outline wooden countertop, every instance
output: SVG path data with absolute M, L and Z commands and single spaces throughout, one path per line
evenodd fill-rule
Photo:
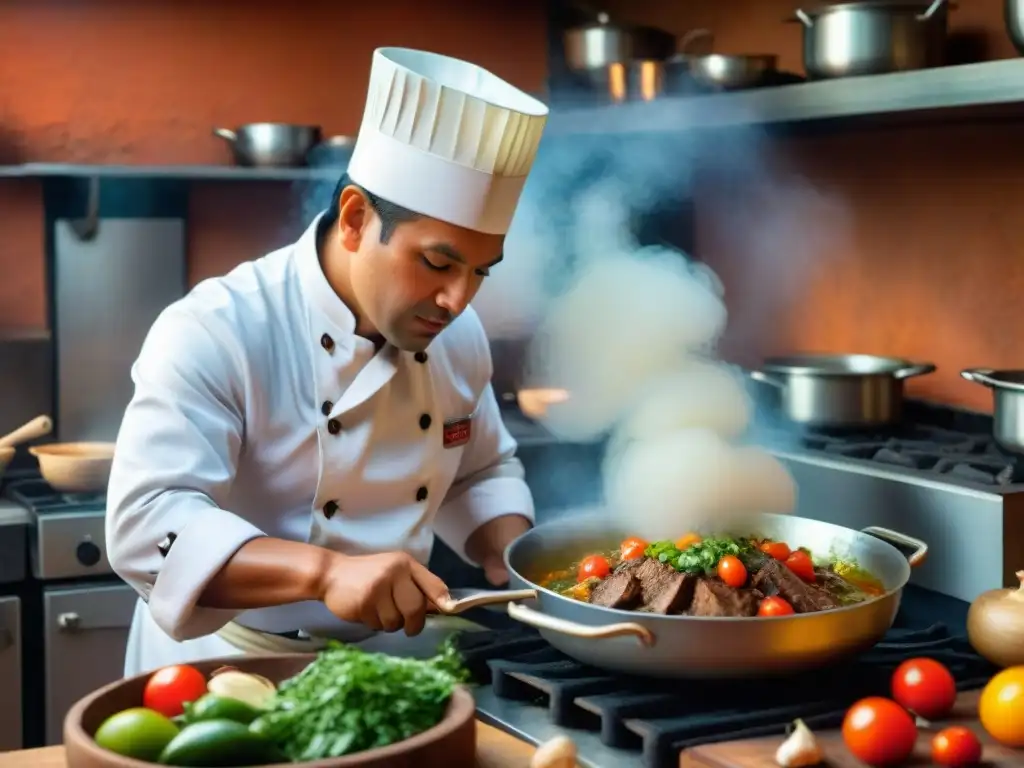
M 1024 765 L 1024 750 L 1012 750 L 998 745 L 984 732 L 977 717 L 979 690 L 960 693 L 955 710 L 949 719 L 934 724 L 934 731 L 921 731 L 913 759 L 907 762 L 908 766 L 930 766 L 930 744 L 932 736 L 944 727 L 955 724 L 968 726 L 978 735 L 983 745 L 983 764 L 988 768 L 1007 768 Z M 681 756 L 681 768 L 778 768 L 773 757 L 783 738 L 773 737 L 721 743 L 693 748 Z M 817 731 L 816 737 L 825 754 L 827 768 L 865 768 L 865 764 L 855 758 L 846 750 L 839 730 Z
M 477 722 L 478 757 L 477 768 L 528 768 L 535 748 L 516 738 L 483 723 Z M 57 746 L 38 749 L 4 753 L 0 753 L 0 768 L 66 768 L 63 746 Z

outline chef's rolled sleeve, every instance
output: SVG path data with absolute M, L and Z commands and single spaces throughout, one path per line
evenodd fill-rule
M 108 558 L 114 571 L 146 600 L 155 622 L 176 641 L 190 639 L 214 633 L 240 612 L 202 607 L 197 604 L 207 584 L 243 544 L 264 534 L 256 525 L 223 508 L 234 480 L 244 427 L 244 356 L 217 332 L 216 319 L 199 318 L 174 305 L 162 313 L 147 336 L 131 374 L 135 389 L 119 430 L 107 496 L 106 533 Z
M 518 514 L 534 522 L 534 504 L 532 495 L 526 483 L 522 464 L 515 454 L 518 445 L 504 425 L 492 386 L 488 383 L 484 390 L 472 421 L 470 439 L 463 449 L 456 478 L 439 509 L 434 522 L 434 532 L 466 562 L 475 565 L 465 551 L 466 542 L 480 526 L 501 516 Z

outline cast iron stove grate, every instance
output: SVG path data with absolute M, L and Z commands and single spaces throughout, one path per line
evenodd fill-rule
M 598 735 L 603 745 L 639 759 L 633 764 L 651 768 L 678 764 L 681 751 L 702 744 L 785 733 L 787 726 L 799 716 L 813 729 L 839 727 L 846 709 L 859 698 L 870 695 L 888 695 L 892 672 L 901 661 L 924 655 L 942 661 L 951 669 L 961 690 L 981 687 L 995 670 L 972 650 L 965 638 L 952 635 L 943 623 L 924 629 L 892 629 L 875 648 L 845 665 L 794 677 L 760 681 L 674 681 L 631 678 L 580 664 L 554 649 L 534 631 L 520 629 L 463 634 L 458 643 L 475 681 L 488 686 L 494 697 L 536 709 L 547 707 L 550 722 L 559 728 L 576 729 Z

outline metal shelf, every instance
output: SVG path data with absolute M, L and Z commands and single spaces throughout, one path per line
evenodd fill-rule
M 922 112 L 1024 103 L 1024 59 L 1010 59 L 891 74 L 845 78 L 711 95 L 666 97 L 653 101 L 561 109 L 553 112 L 546 133 L 552 135 L 671 133 L 695 129 L 750 125 L 790 124 L 885 115 L 909 115 Z
M 340 167 L 320 168 L 251 168 L 231 166 L 181 165 L 146 166 L 122 165 L 87 165 L 56 163 L 26 163 L 28 164 L 0 166 L 0 178 L 47 178 L 62 177 L 85 178 L 142 178 L 205 181 L 297 181 L 318 182 L 337 181 L 344 169 Z

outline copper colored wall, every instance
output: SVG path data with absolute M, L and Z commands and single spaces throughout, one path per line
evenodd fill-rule
M 391 0 L 381 4 L 324 3 L 73 2 L 25 1 L 0 4 L 0 127 L 0 156 L 10 154 L 12 144 L 30 159 L 127 162 L 221 162 L 226 150 L 207 134 L 211 125 L 266 119 L 318 121 L 330 132 L 352 132 L 358 123 L 371 49 L 378 44 L 420 45 L 474 59 L 529 89 L 540 87 L 545 72 L 544 20 L 540 2 L 479 2 Z M 1024 283 L 1024 246 L 1013 223 L 1024 209 L 1024 154 L 1016 125 L 932 126 L 792 140 L 777 145 L 790 168 L 841 210 L 846 227 L 820 247 L 820 257 L 795 264 L 781 257 L 765 258 L 754 237 L 736 235 L 762 209 L 771 188 L 703 189 L 698 200 L 698 249 L 725 278 L 731 312 L 730 353 L 749 364 L 762 355 L 799 348 L 900 354 L 935 361 L 941 372 L 912 383 L 912 392 L 987 410 L 988 392 L 960 380 L 956 372 L 966 365 L 1024 366 L 1024 331 L 1018 330 L 1017 308 Z M 192 280 L 215 274 L 289 239 L 296 225 L 288 189 L 275 185 L 205 184 L 193 188 L 189 237 Z M 713 28 L 721 52 L 775 51 L 786 69 L 800 70 L 800 31 L 781 22 L 795 4 L 777 0 L 713 0 L 649 3 L 605 0 L 604 6 L 679 33 L 698 26 Z M 44 324 L 39 189 L 31 182 L 0 182 L 0 327 L 38 327 Z M 1002 29 L 1001 0 L 973 0 L 952 13 L 953 32 L 988 59 L 1015 55 Z
M 258 121 L 320 123 L 328 134 L 355 133 L 362 113 L 372 50 L 381 45 L 420 47 L 472 60 L 528 90 L 540 90 L 546 71 L 546 21 L 541 0 L 430 0 L 387 0 L 378 3 L 260 0 L 10 0 L 0 4 L 0 163 L 26 161 L 152 164 L 229 162 L 227 147 L 210 133 L 211 127 Z M 190 198 L 189 251 L 191 282 L 218 273 L 290 240 L 298 225 L 294 195 L 286 184 L 195 184 Z M 46 324 L 43 268 L 41 186 L 36 181 L 0 181 L 0 329 L 39 328 Z

